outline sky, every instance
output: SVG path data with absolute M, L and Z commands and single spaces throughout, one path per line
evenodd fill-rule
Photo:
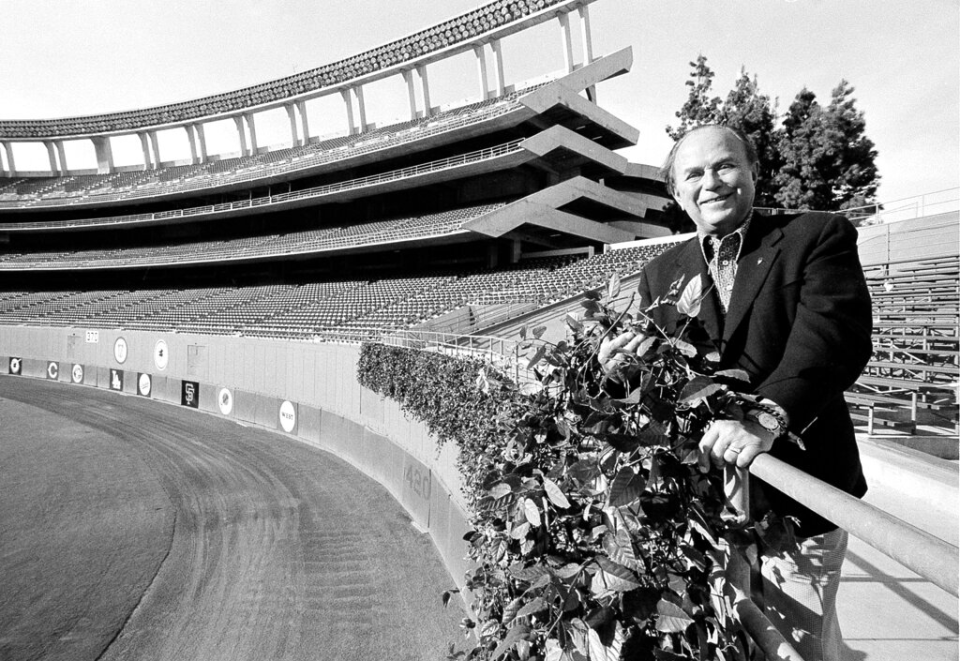
M 878 198 L 885 202 L 960 187 L 960 2 L 953 0 L 598 0 L 589 6 L 595 56 L 633 47 L 633 71 L 597 86 L 599 104 L 640 130 L 639 144 L 621 151 L 633 162 L 659 165 L 672 143 L 664 131 L 686 99 L 690 62 L 702 53 L 715 73 L 714 90 L 724 98 L 742 69 L 757 77 L 761 92 L 777 100 L 781 114 L 804 86 L 813 91 L 824 105 L 842 78 L 854 85 L 857 107 L 865 113 L 867 134 L 876 144 L 881 182 Z M 172 103 L 248 86 L 318 67 L 397 39 L 484 4 L 479 0 L 31 0 L 0 0 L 0 119 L 31 119 L 82 116 Z M 529 81 L 563 67 L 561 40 L 556 20 L 503 40 L 507 82 Z M 476 61 L 468 53 L 430 67 L 431 100 L 437 106 L 475 99 L 479 94 Z M 404 114 L 407 95 L 398 76 L 364 89 L 369 120 L 383 124 Z M 342 134 L 347 126 L 340 96 L 308 105 L 312 135 Z M 289 141 L 285 113 L 278 111 L 256 117 L 260 146 Z M 210 152 L 237 150 L 235 128 L 222 121 L 208 128 L 207 141 Z M 186 137 L 173 132 L 160 136 L 163 159 L 185 157 Z M 112 141 L 118 165 L 141 158 L 139 143 L 134 137 Z M 39 146 L 17 153 L 18 169 L 45 168 L 46 152 Z M 93 158 L 89 141 L 67 142 L 67 163 L 84 165 Z M 578 38 L 574 59 L 583 60 Z M 579 20 L 573 20 L 574 35 L 579 35 Z

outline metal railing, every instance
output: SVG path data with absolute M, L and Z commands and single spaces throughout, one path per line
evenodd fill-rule
M 754 459 L 748 469 L 725 469 L 725 483 L 732 508 L 744 516 L 749 510 L 749 475 L 762 480 L 932 583 L 955 597 L 960 595 L 960 549 L 882 510 L 848 494 L 768 454 L 761 454 Z M 788 659 L 792 661 L 802 661 L 800 655 L 777 631 L 755 604 L 739 599 L 734 603 L 744 627 L 768 659 Z M 727 575 L 738 594 L 750 595 L 750 574 L 732 562 Z

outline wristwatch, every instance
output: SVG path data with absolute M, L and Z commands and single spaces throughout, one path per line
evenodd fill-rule
M 756 422 L 765 429 L 773 433 L 775 438 L 782 437 L 787 430 L 781 418 L 765 408 L 758 408 L 752 408 L 745 413 L 745 418 Z

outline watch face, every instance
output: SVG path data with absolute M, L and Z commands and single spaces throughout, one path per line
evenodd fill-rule
M 759 412 L 756 417 L 758 423 L 766 429 L 771 431 L 775 431 L 779 430 L 779 422 L 772 414 L 765 412 Z

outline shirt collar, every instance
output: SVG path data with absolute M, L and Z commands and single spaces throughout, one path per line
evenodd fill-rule
M 753 217 L 753 209 L 751 209 L 744 220 L 737 229 L 723 237 L 718 238 L 698 231 L 698 241 L 705 261 L 709 265 L 722 242 L 733 236 L 738 236 L 738 243 L 736 259 L 739 260 L 740 253 L 745 240 L 746 235 Z

